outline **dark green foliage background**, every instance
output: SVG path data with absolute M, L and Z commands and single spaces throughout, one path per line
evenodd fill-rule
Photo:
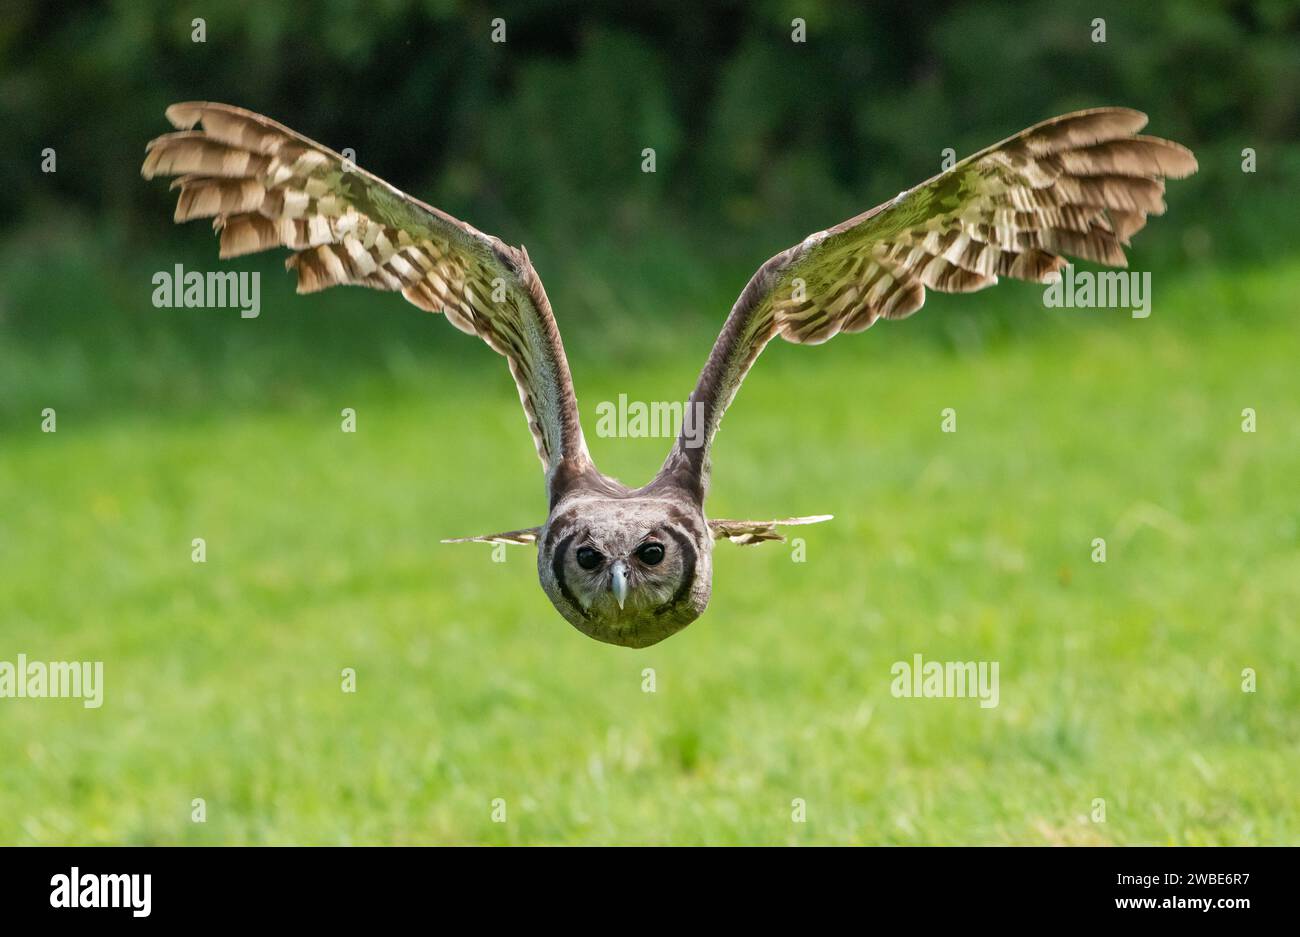
M 176 99 L 218 99 L 262 111 L 335 148 L 353 147 L 361 164 L 406 190 L 530 251 L 575 344 L 625 345 L 613 331 L 632 318 L 638 330 L 689 325 L 708 333 L 758 262 L 807 234 L 863 210 L 936 171 L 944 147 L 962 155 L 1035 121 L 1073 108 L 1122 103 L 1152 114 L 1151 131 L 1194 145 L 1203 170 L 1174 189 L 1178 224 L 1155 224 L 1142 235 L 1141 256 L 1147 263 L 1262 262 L 1289 254 L 1299 225 L 1292 195 L 1300 182 L 1300 13 L 1294 3 L 850 3 L 587 4 L 406 2 L 242 3 L 45 3 L 10 0 L 0 31 L 0 97 L 4 292 L 3 325 L 8 340 L 64 338 L 65 316 L 50 317 L 49 263 L 93 269 L 102 291 L 137 291 L 138 269 L 158 269 L 157 252 L 210 259 L 213 246 L 202 223 L 177 231 L 165 223 L 173 203 L 163 184 L 143 185 L 137 172 L 144 141 L 167 129 L 161 111 Z M 328 316 L 313 316 L 307 333 L 276 322 L 258 340 L 331 347 L 364 367 L 347 329 Z M 150 316 L 140 329 L 168 332 L 193 353 L 220 353 L 207 323 Z M 408 316 L 382 316 L 370 331 L 408 343 L 423 326 Z M 101 327 L 118 336 L 123 324 L 74 306 L 79 334 Z M 44 146 L 58 151 L 58 174 L 32 171 Z M 1240 151 L 1249 145 L 1259 153 L 1259 173 L 1240 173 Z M 640 173 L 640 153 L 647 145 L 657 152 L 657 173 Z M 808 42 L 789 42 L 794 16 L 807 20 Z M 507 20 L 507 43 L 490 43 L 491 20 Z M 191 42 L 193 16 L 206 17 L 207 42 Z M 1090 41 L 1095 17 L 1106 19 L 1107 42 Z M 79 295 L 85 286 L 72 271 L 58 278 Z M 278 257 L 245 261 L 256 269 L 278 269 Z M 5 413 L 21 401 L 6 394 Z

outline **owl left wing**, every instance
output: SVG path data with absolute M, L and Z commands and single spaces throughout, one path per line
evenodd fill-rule
M 736 544 L 750 545 L 768 541 L 784 541 L 784 536 L 775 528 L 783 526 L 798 526 L 825 522 L 833 519 L 833 515 L 816 515 L 772 520 L 745 520 L 709 519 L 707 523 L 715 538 L 725 538 Z
M 760 352 L 777 335 L 795 344 L 819 344 L 842 332 L 861 332 L 879 319 L 902 319 L 923 306 L 927 287 L 944 292 L 970 292 L 995 284 L 1001 275 L 1042 283 L 1065 264 L 1063 254 L 1111 265 L 1126 265 L 1123 248 L 1149 215 L 1164 212 L 1164 178 L 1188 176 L 1198 168 L 1192 153 L 1174 142 L 1137 135 L 1147 116 L 1125 108 L 1099 108 L 1065 115 L 1040 123 L 976 154 L 884 204 L 810 237 L 764 263 L 743 291 L 727 319 L 689 400 L 702 408 L 703 420 L 684 428 L 655 482 L 685 488 L 702 501 L 707 485 L 710 447 L 723 415 Z
M 285 266 L 297 271 L 299 294 L 339 285 L 354 285 L 397 292 L 420 309 L 442 313 L 459 330 L 476 336 L 507 358 L 551 492 L 589 469 L 591 461 L 582 435 L 571 377 L 559 332 L 542 284 L 526 253 L 402 192 L 325 147 L 260 114 L 224 104 L 197 102 L 171 105 L 165 115 L 180 130 L 149 142 L 142 176 L 177 176 L 171 187 L 180 189 L 175 222 L 211 217 L 220 237 L 220 257 L 227 258 L 283 246 L 293 251 Z

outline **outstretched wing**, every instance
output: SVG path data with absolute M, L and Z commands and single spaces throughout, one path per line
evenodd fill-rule
M 1146 115 L 1124 108 L 1099 108 L 1061 116 L 1034 126 L 968 158 L 887 203 L 810 237 L 766 262 L 751 279 L 727 318 L 690 399 L 703 405 L 703 434 L 697 424 L 679 437 L 657 481 L 683 487 L 702 499 L 707 488 L 709 448 L 725 411 L 761 350 L 777 335 L 795 344 L 819 344 L 842 332 L 861 332 L 879 319 L 901 319 L 922 307 L 927 287 L 945 292 L 969 292 L 995 284 L 1001 275 L 1042 283 L 1064 265 L 1064 254 L 1110 265 L 1126 265 L 1123 248 L 1149 215 L 1164 212 L 1164 177 L 1181 178 L 1197 170 L 1196 158 L 1180 144 L 1135 134 L 1146 124 Z
M 726 538 L 739 545 L 749 545 L 769 541 L 784 541 L 784 536 L 775 529 L 779 526 L 793 526 L 819 523 L 833 519 L 833 515 L 817 515 L 774 520 L 739 520 L 709 519 L 707 522 L 715 538 Z
M 424 311 L 440 312 L 460 330 L 479 337 L 508 360 L 542 464 L 550 482 L 590 465 L 562 342 L 543 287 L 526 254 L 406 194 L 348 162 L 343 156 L 261 115 L 224 104 L 197 102 L 171 105 L 165 115 L 180 130 L 149 142 L 142 176 L 177 176 L 171 186 L 180 190 L 174 221 L 211 217 L 220 237 L 220 256 L 226 258 L 283 246 L 293 251 L 285 266 L 298 272 L 297 292 L 309 293 L 337 285 L 355 285 L 398 292 Z

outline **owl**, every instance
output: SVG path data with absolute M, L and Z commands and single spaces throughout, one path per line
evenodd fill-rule
M 710 602 L 713 546 L 719 538 L 746 545 L 781 539 L 780 527 L 830 520 L 830 515 L 766 520 L 719 520 L 705 515 L 712 444 L 724 414 L 762 350 L 773 338 L 809 345 L 910 315 L 924 304 L 927 289 L 965 293 L 994 285 L 1000 276 L 1045 283 L 1058 274 L 1069 255 L 1110 266 L 1126 266 L 1124 247 L 1151 215 L 1164 213 L 1164 179 L 1186 177 L 1198 168 L 1192 153 L 1176 143 L 1138 134 L 1148 118 L 1135 110 L 1110 107 L 1073 112 L 1032 126 L 959 162 L 888 202 L 815 234 L 764 262 L 744 288 L 724 323 L 687 404 L 700 423 L 679 434 L 655 478 L 638 489 L 599 472 L 585 443 L 569 366 L 546 292 L 528 254 L 398 190 L 337 153 L 262 115 L 229 105 L 202 102 L 173 104 L 165 115 L 177 129 L 148 143 L 142 176 L 171 176 L 179 193 L 174 221 L 212 218 L 223 259 L 283 246 L 301 294 L 346 284 L 390 291 L 483 341 L 508 362 L 544 473 L 547 516 L 542 526 L 445 541 L 535 545 L 541 587 L 560 615 L 594 640 L 636 648 L 653 645 L 695 621 Z

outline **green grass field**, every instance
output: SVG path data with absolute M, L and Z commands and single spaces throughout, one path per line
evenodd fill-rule
M 97 711 L 70 700 L 0 700 L 0 843 L 1300 843 L 1300 397 L 1298 393 L 1300 264 L 1255 271 L 1158 276 L 1154 315 L 1043 311 L 1033 288 L 1009 285 L 976 297 L 933 297 L 914 323 L 886 324 L 815 349 L 773 345 L 745 385 L 720 434 L 709 513 L 737 518 L 833 512 L 835 521 L 803 530 L 807 562 L 793 562 L 790 544 L 717 547 L 713 604 L 701 621 L 644 652 L 596 644 L 556 615 L 537 586 L 534 549 L 514 548 L 497 564 L 488 545 L 441 546 L 437 540 L 542 522 L 542 479 L 504 365 L 469 339 L 382 296 L 372 302 L 454 351 L 332 379 L 322 372 L 262 395 L 257 371 L 219 362 L 139 378 L 156 392 L 109 406 L 93 398 L 101 352 L 89 344 L 78 366 L 26 342 L 0 359 L 24 397 L 0 437 L 0 659 L 103 660 L 106 701 Z M 606 357 L 581 340 L 573 367 L 591 446 L 603 469 L 638 484 L 656 469 L 668 442 L 595 438 L 593 410 L 599 400 L 684 398 L 720 317 L 652 340 L 652 353 L 633 355 L 625 334 Z M 927 659 L 999 661 L 1000 706 L 984 710 L 972 699 L 894 699 L 889 667 L 919 652 Z M 969 343 L 934 339 L 1004 306 L 1025 330 Z M 219 312 L 192 312 L 213 330 L 248 326 Z M 58 433 L 39 432 L 44 399 L 58 409 Z M 341 408 L 357 409 L 358 432 L 340 433 Z M 207 563 L 190 562 L 193 537 L 207 539 Z M 945 407 L 957 410 L 957 433 L 939 431 Z M 356 670 L 357 693 L 341 692 L 341 670 Z M 192 799 L 206 800 L 206 823 L 191 822 Z M 1245 407 L 1257 411 L 1258 432 L 1241 431 Z M 1258 692 L 1242 692 L 1243 668 L 1257 672 Z M 1091 562 L 1096 537 L 1106 538 L 1107 563 Z M 791 822 L 794 799 L 806 801 L 806 823 Z M 644 668 L 655 669 L 656 693 L 642 692 Z M 494 799 L 505 799 L 506 823 L 492 822 Z M 1095 798 L 1105 799 L 1105 823 L 1091 820 Z

